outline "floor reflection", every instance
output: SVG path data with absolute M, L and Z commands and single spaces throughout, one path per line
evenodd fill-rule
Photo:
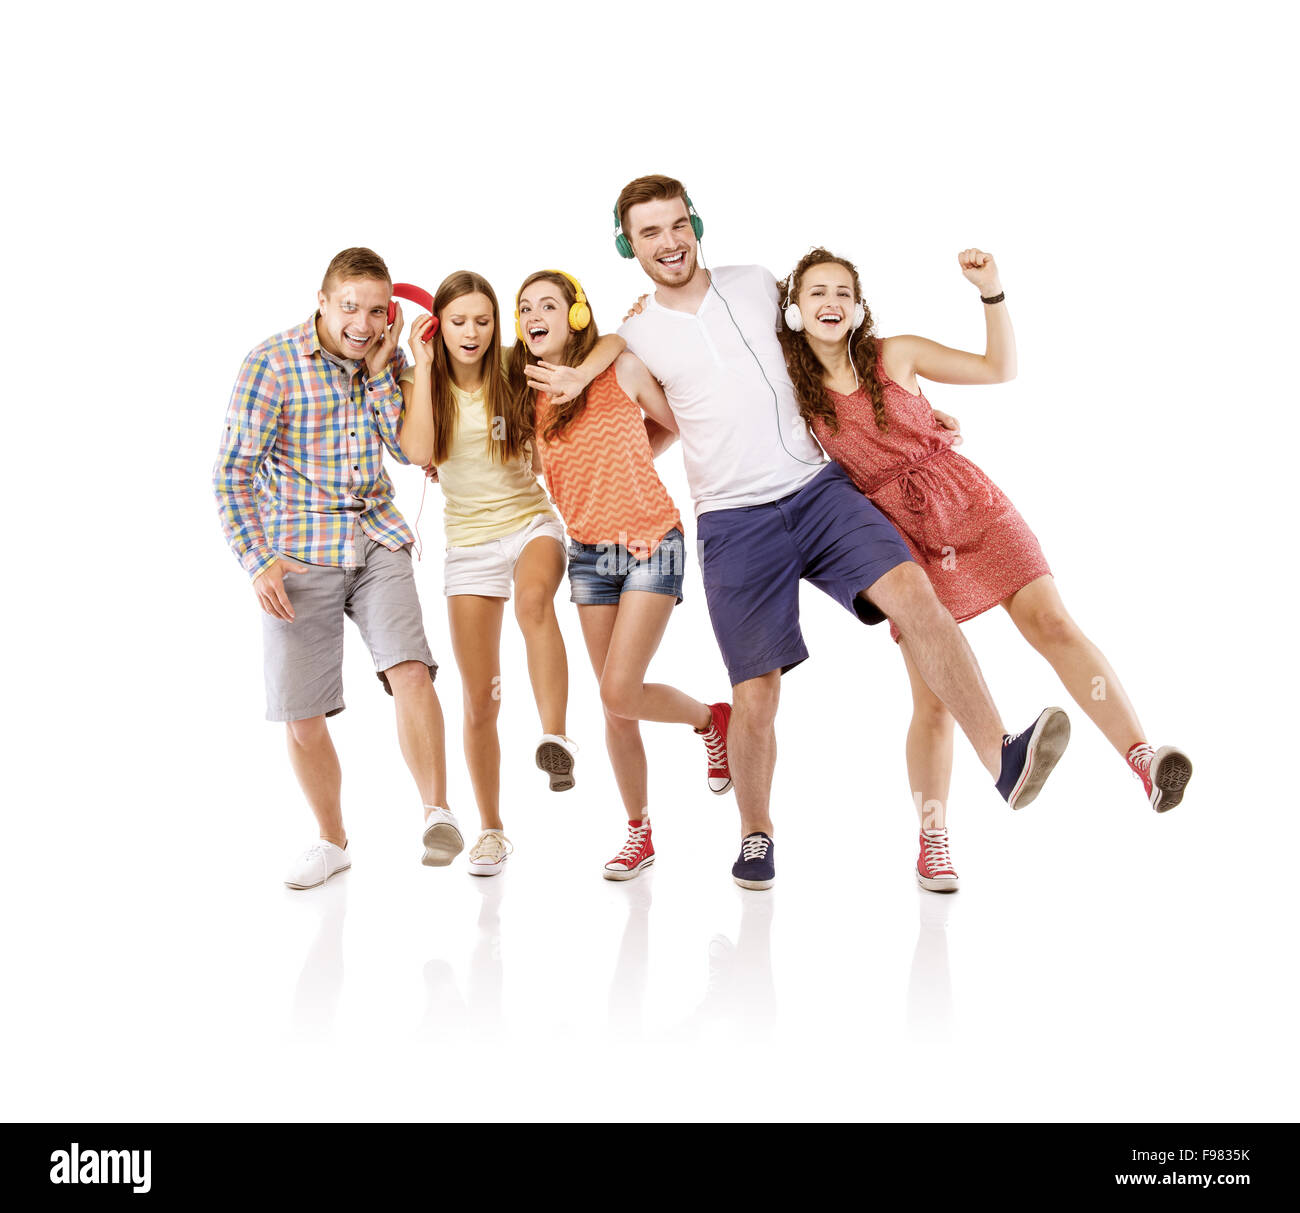
M 741 901 L 741 917 L 735 943 L 726 935 L 716 934 L 708 945 L 708 974 L 705 997 L 694 1013 L 678 1029 L 688 1035 L 724 1029 L 747 1036 L 767 1036 L 776 1021 L 777 1003 L 771 960 L 771 927 L 776 897 L 769 891 L 738 890 Z
M 344 970 L 342 936 L 347 903 L 348 876 L 342 875 L 329 880 L 323 887 L 308 894 L 296 890 L 290 893 L 296 902 L 319 916 L 317 928 L 297 981 L 291 1011 L 291 1021 L 295 1028 L 307 1031 L 327 1031 L 333 1027 L 343 984 Z
M 947 929 L 951 909 L 961 894 L 940 894 L 918 889 L 919 930 L 914 952 L 908 989 L 907 1017 L 909 1029 L 916 1033 L 932 1035 L 936 1032 L 946 1033 L 950 1030 L 952 1013 L 952 992 L 948 952 Z
M 610 987 L 608 1020 L 611 1030 L 620 1034 L 640 1035 L 643 1026 L 644 1004 L 647 980 L 649 932 L 649 915 L 653 894 L 653 872 L 648 872 L 633 880 L 619 883 L 610 892 L 627 903 L 627 918 Z
M 475 877 L 471 875 L 466 879 L 481 899 L 478 913 L 476 941 L 469 960 L 468 981 L 468 997 L 463 997 L 451 964 L 443 958 L 431 958 L 424 966 L 426 1002 L 423 1024 L 440 1028 L 491 1027 L 500 1024 L 502 1011 L 503 971 L 501 942 L 500 909 L 507 881 L 507 876 Z

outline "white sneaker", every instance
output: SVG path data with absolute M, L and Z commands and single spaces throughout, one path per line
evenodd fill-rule
M 471 874 L 478 876 L 492 876 L 500 873 L 513 849 L 512 845 L 500 830 L 486 830 L 481 833 L 474 847 L 470 850 L 468 866 Z
M 293 862 L 284 882 L 291 889 L 302 890 L 320 887 L 335 874 L 348 870 L 351 866 L 350 855 L 347 846 L 341 848 L 321 838 L 308 848 Z
M 427 811 L 422 839 L 425 850 L 421 862 L 427 866 L 447 866 L 463 849 L 463 839 L 457 820 L 449 809 L 433 806 L 425 806 Z
M 566 736 L 547 734 L 541 738 L 536 751 L 536 766 L 548 774 L 550 781 L 550 791 L 560 791 L 569 790 L 575 786 L 573 772 L 578 746 Z

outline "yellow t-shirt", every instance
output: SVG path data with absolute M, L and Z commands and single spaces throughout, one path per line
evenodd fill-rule
M 444 521 L 448 547 L 472 546 L 498 539 L 517 531 L 539 514 L 553 514 L 546 493 L 532 471 L 529 451 L 505 464 L 491 455 L 490 426 L 483 389 L 468 393 L 453 384 L 452 389 L 457 409 L 457 420 L 446 458 L 437 466 L 438 480 L 444 495 Z M 408 367 L 401 376 L 403 381 L 414 382 L 414 368 Z

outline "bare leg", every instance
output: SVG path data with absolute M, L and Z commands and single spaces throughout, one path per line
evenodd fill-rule
M 733 709 L 728 734 L 729 759 L 741 820 L 742 836 L 760 830 L 773 838 L 773 829 L 769 811 L 771 786 L 776 757 L 775 719 L 780 695 L 780 670 L 774 670 L 733 687 Z
M 444 721 L 439 701 L 426 665 L 418 661 L 406 661 L 385 670 L 394 700 L 400 749 L 419 790 L 423 805 L 446 808 L 446 766 Z
M 347 840 L 341 814 L 341 767 L 323 715 L 307 719 L 287 722 L 286 734 L 290 761 L 301 788 L 318 823 L 320 838 L 340 847 L 346 846 Z
M 617 716 L 604 708 L 605 736 L 607 750 L 628 820 L 639 820 L 648 807 L 648 779 L 647 762 L 638 721 Z M 593 669 L 598 679 L 602 678 L 607 662 L 607 654 L 621 607 L 617 605 L 590 605 L 578 607 L 580 622 Z
M 713 719 L 709 707 L 669 685 L 644 683 L 646 670 L 660 644 L 675 603 L 672 596 L 642 591 L 630 591 L 622 594 L 601 678 L 602 701 L 609 712 L 624 718 L 686 724 L 698 729 L 707 728 Z
M 946 828 L 946 810 L 950 787 L 953 753 L 953 717 L 925 683 L 915 665 L 904 650 L 902 655 L 906 664 L 913 697 L 913 714 L 907 737 L 906 756 L 910 787 L 923 830 Z
M 1127 756 L 1132 746 L 1146 739 L 1136 713 L 1115 673 L 1103 654 L 1082 632 L 1066 611 L 1052 576 L 1044 575 L 1025 586 L 1002 604 L 1027 640 L 1051 665 L 1072 697 L 1122 756 Z
M 464 749 L 483 829 L 503 829 L 499 808 L 500 748 L 497 731 L 500 691 L 499 645 L 505 599 L 472 595 L 453 595 L 447 599 L 453 652 L 462 678 L 464 718 Z
M 515 614 L 525 641 L 530 680 L 544 733 L 564 736 L 567 705 L 568 681 L 567 655 L 554 606 L 554 596 L 567 568 L 564 548 L 552 538 L 544 536 L 527 544 L 515 567 Z
M 891 618 L 902 634 L 902 645 L 924 680 L 952 714 L 972 744 L 984 766 L 995 780 L 1000 776 L 1002 741 L 1005 730 L 973 654 L 950 612 L 940 604 L 924 572 L 913 562 L 904 563 L 889 571 L 861 594 Z
M 624 592 L 618 605 L 579 606 L 579 615 L 592 664 L 600 682 L 606 725 L 606 745 L 629 820 L 639 819 L 648 802 L 646 759 L 638 722 L 642 719 L 707 727 L 713 718 L 709 707 L 668 685 L 644 683 L 645 672 L 660 643 L 675 602 L 671 596 L 639 591 Z

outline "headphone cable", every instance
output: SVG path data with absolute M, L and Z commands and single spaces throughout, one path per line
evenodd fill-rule
M 790 450 L 784 441 L 780 417 L 778 396 L 759 359 L 734 316 L 728 302 L 716 285 L 713 274 L 704 257 L 702 244 L 697 238 L 697 247 L 699 251 L 701 264 L 705 269 L 708 276 L 710 287 L 722 302 L 737 333 L 756 364 L 772 396 L 774 408 L 774 418 L 778 434 L 778 438 L 782 448 L 789 457 L 806 466 L 817 467 L 823 466 L 827 460 L 810 461 L 803 459 Z M 800 419 L 807 433 L 807 424 L 800 414 Z

